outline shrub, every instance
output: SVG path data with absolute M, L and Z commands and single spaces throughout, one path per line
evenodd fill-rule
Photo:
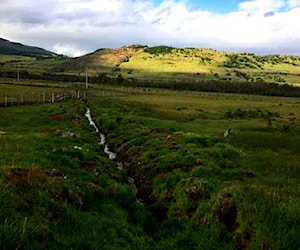
M 156 55 L 161 54 L 166 54 L 170 53 L 173 49 L 173 47 L 165 46 L 157 46 L 153 47 L 150 47 L 146 49 L 145 48 L 145 52 L 149 53 L 150 54 Z

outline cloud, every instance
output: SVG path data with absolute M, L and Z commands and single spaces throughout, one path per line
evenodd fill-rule
M 239 4 L 239 6 L 240 10 L 245 11 L 251 11 L 260 12 L 260 11 L 264 12 L 273 11 L 277 11 L 286 6 L 286 1 L 284 0 L 253 0 L 251 1 L 246 1 Z
M 95 50 L 101 47 L 117 47 L 133 44 L 143 44 L 152 45 L 163 44 L 182 47 L 187 46 L 210 47 L 222 50 L 244 51 L 264 53 L 285 53 L 300 54 L 300 49 L 298 45 L 300 41 L 300 24 L 296 21 L 300 14 L 300 0 L 260 0 L 244 1 L 239 4 L 238 10 L 223 14 L 219 14 L 207 11 L 200 8 L 190 8 L 187 1 L 164 0 L 158 5 L 149 0 L 103 0 L 99 1 L 95 0 L 47 0 L 43 1 L 27 0 L 1 0 L 0 19 L 0 37 L 38 46 L 61 53 L 75 56 Z
M 293 8 L 300 7 L 300 0 L 289 0 L 288 3 L 289 8 Z

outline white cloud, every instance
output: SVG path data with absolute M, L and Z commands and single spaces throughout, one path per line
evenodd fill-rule
M 292 8 L 300 7 L 300 0 L 288 0 L 288 5 L 291 9 Z
M 287 5 L 285 0 L 253 0 L 251 1 L 246 1 L 239 4 L 239 6 L 240 10 L 245 11 L 260 11 L 264 12 L 273 11 L 277 11 Z
M 33 0 L 1 0 L 0 19 L 0 36 L 12 40 L 43 47 L 57 52 L 75 56 L 92 51 L 101 47 L 117 47 L 132 44 L 146 44 L 150 45 L 163 44 L 178 46 L 189 46 L 210 47 L 223 50 L 234 50 L 267 53 L 287 53 L 300 54 L 300 49 L 298 45 L 300 41 L 300 25 L 297 21 L 300 14 L 300 0 L 255 0 L 241 2 L 237 11 L 225 14 L 217 14 L 199 9 L 190 9 L 186 1 L 164 0 L 159 6 L 154 6 L 151 0 L 46 0 L 42 2 Z
M 68 54 L 73 56 L 74 57 L 82 56 L 83 55 L 87 52 L 80 49 L 76 48 L 76 44 L 75 47 L 73 44 L 73 46 L 69 44 L 55 44 L 53 48 L 53 52 L 54 50 L 57 54 L 61 54 L 65 55 Z

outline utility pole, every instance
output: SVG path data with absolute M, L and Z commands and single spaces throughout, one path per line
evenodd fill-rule
M 18 65 L 17 66 L 17 82 L 19 82 L 20 78 L 20 73 Z
M 86 65 L 86 89 L 88 89 L 88 69 Z

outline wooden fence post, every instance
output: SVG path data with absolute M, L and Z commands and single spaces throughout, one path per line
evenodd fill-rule
M 55 100 L 54 97 L 54 93 L 52 93 L 52 102 L 53 104 Z
M 43 92 L 43 104 L 45 104 L 45 92 Z

